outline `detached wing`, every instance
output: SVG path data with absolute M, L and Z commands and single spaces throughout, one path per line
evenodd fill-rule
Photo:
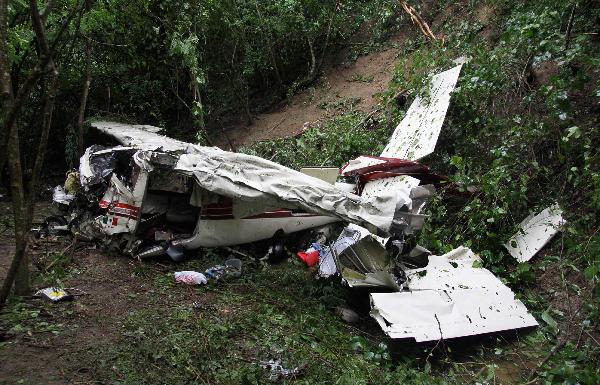
M 355 170 L 376 165 L 383 167 L 385 163 L 390 163 L 389 158 L 395 158 L 416 161 L 433 152 L 449 105 L 451 93 L 455 86 L 463 64 L 433 76 L 429 88 L 428 95 L 416 97 L 404 118 L 396 128 L 388 144 L 379 158 L 361 157 L 350 163 L 344 170 Z M 403 223 L 404 232 L 408 234 L 422 226 L 423 217 L 420 213 L 423 204 L 415 204 L 414 200 L 419 193 L 414 192 L 421 180 L 405 175 L 371 181 L 365 184 L 361 197 L 370 200 L 379 199 L 396 200 L 397 213 L 394 222 Z M 401 210 L 403 206 L 409 210 Z
M 184 142 L 159 134 L 161 128 L 148 125 L 135 125 L 106 121 L 93 121 L 90 126 L 101 132 L 112 137 L 117 141 L 123 145 L 133 147 L 137 149 L 149 151 L 158 151 L 182 153 L 196 153 L 197 145 Z
M 428 95 L 418 96 L 413 102 L 404 118 L 396 128 L 388 144 L 381 155 L 383 157 L 418 160 L 433 152 L 450 103 L 450 94 L 454 89 L 463 64 L 436 75 L 431 79 Z

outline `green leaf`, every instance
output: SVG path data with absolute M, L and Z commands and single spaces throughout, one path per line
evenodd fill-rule
M 549 326 L 554 334 L 558 334 L 558 324 L 550 314 L 550 307 L 544 311 L 541 315 L 541 319 Z

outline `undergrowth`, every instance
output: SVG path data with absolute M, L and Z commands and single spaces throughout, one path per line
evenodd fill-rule
M 371 321 L 360 328 L 354 328 L 343 323 L 335 312 L 335 305 L 345 302 L 343 291 L 338 282 L 318 281 L 298 263 L 284 263 L 273 266 L 244 267 L 242 278 L 233 281 L 208 285 L 193 289 L 203 299 L 195 302 L 175 295 L 176 301 L 162 308 L 154 307 L 129 313 L 123 324 L 119 343 L 112 347 L 102 347 L 90 352 L 96 378 L 112 378 L 119 384 L 163 384 L 166 378 L 170 384 L 208 383 L 217 384 L 256 384 L 269 383 L 322 384 L 398 384 L 446 384 L 451 383 L 452 373 L 446 379 L 433 376 L 431 372 L 419 370 L 417 365 L 409 361 L 393 362 L 387 343 L 370 333 L 376 327 Z M 260 365 L 270 360 L 280 360 L 285 368 L 297 369 L 297 374 L 281 377 Z M 209 256 L 201 261 L 186 262 L 185 269 L 203 270 L 213 262 Z M 187 291 L 179 286 L 168 288 L 171 293 Z M 164 288 L 163 280 L 155 278 L 155 284 L 160 289 Z M 172 280 L 171 272 L 164 276 Z

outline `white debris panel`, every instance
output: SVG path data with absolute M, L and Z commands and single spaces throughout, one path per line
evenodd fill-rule
M 162 129 L 158 127 L 147 125 L 134 125 L 122 123 L 103 121 L 96 121 L 91 123 L 92 127 L 105 134 L 111 136 L 124 146 L 130 146 L 141 150 L 154 151 L 184 153 L 196 153 L 200 146 L 184 142 L 159 134 Z
M 417 342 L 432 341 L 501 331 L 536 326 L 537 322 L 521 302 L 515 298 L 514 293 L 489 271 L 485 269 L 473 267 L 473 263 L 479 259 L 471 250 L 463 247 L 441 256 L 429 256 L 429 263 L 425 268 L 406 271 L 408 278 L 407 286 L 409 291 L 393 293 L 371 293 L 371 313 L 386 334 L 393 338 L 414 338 Z
M 238 153 L 232 153 L 215 148 L 199 147 L 196 154 L 182 154 L 173 170 L 193 176 L 199 186 L 213 193 L 237 200 L 251 202 L 262 202 L 266 205 L 274 207 L 301 208 L 313 213 L 331 216 L 367 226 L 372 226 L 385 232 L 390 229 L 396 206 L 395 193 L 381 194 L 376 199 L 366 200 L 354 194 L 343 191 L 326 182 L 259 157 Z
M 383 157 L 393 157 L 411 160 L 418 160 L 433 152 L 449 105 L 451 93 L 455 87 L 462 65 L 462 64 L 432 77 L 428 94 L 416 97 L 408 110 L 406 115 L 395 130 L 388 144 L 381 155 Z
M 511 255 L 520 262 L 524 262 L 528 261 L 540 251 L 547 243 L 560 229 L 566 223 L 562 216 L 562 211 L 559 206 L 555 204 L 536 215 L 532 214 L 523 220 L 520 225 L 519 231 L 504 245 Z

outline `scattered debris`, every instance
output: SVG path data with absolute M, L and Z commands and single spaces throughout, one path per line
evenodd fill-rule
M 57 302 L 71 300 L 73 299 L 73 296 L 69 294 L 63 289 L 52 287 L 47 288 L 36 291 L 35 296 L 43 297 L 55 303 Z
M 317 243 L 313 243 L 312 246 L 303 252 L 298 252 L 297 255 L 309 268 L 315 265 L 319 262 L 321 251 L 322 253 L 322 247 Z
M 546 244 L 560 229 L 566 223 L 562 216 L 562 209 L 556 204 L 535 215 L 531 214 L 521 222 L 519 231 L 509 239 L 509 241 L 504 245 L 511 255 L 520 262 L 524 262 L 528 261 L 540 251 Z
M 55 201 L 64 207 L 61 224 L 74 233 L 85 234 L 110 249 L 115 249 L 141 259 L 166 254 L 176 261 L 182 260 L 188 250 L 204 247 L 228 246 L 270 239 L 272 243 L 264 259 L 276 261 L 287 255 L 281 236 L 342 221 L 348 224 L 336 241 L 327 246 L 328 230 L 316 236 L 312 247 L 297 256 L 309 266 L 319 265 L 319 275 L 326 278 L 338 273 L 350 287 L 376 288 L 394 292 L 371 293 L 372 315 L 391 338 L 414 338 L 418 341 L 457 337 L 538 325 L 522 303 L 514 298 L 514 293 L 487 270 L 473 266 L 478 259 L 469 249 L 461 248 L 442 256 L 435 256 L 415 242 L 415 232 L 422 228 L 426 216 L 422 213 L 426 203 L 438 187 L 448 182 L 447 178 L 436 174 L 418 161 L 434 151 L 447 110 L 463 64 L 457 66 L 432 77 L 428 92 L 414 100 L 380 156 L 362 156 L 350 161 L 340 170 L 314 167 L 297 171 L 259 157 L 186 143 L 160 135 L 158 128 L 109 122 L 93 122 L 92 127 L 121 144 L 115 147 L 91 146 L 80 159 L 79 173 L 70 172 L 64 187 L 55 188 Z M 515 249 L 537 252 L 557 230 L 540 225 L 545 220 L 563 223 L 560 215 L 545 211 L 537 217 L 527 219 L 523 225 L 523 237 L 514 236 Z M 189 271 L 175 273 L 176 281 L 191 284 L 204 284 L 210 279 L 218 280 L 241 276 L 242 261 L 232 258 L 201 273 Z M 272 371 L 272 379 L 297 374 L 298 368 L 286 370 L 278 359 L 260 364 Z M 428 26 L 403 0 L 402 5 L 427 36 L 436 39 Z M 359 318 L 351 309 L 342 309 L 340 315 L 349 323 Z
M 296 377 L 300 373 L 300 369 L 297 367 L 291 369 L 283 367 L 280 359 L 276 360 L 272 359 L 268 361 L 264 361 L 259 364 L 262 368 L 270 371 L 269 381 L 276 381 L 282 378 Z
M 207 279 L 205 275 L 201 273 L 193 271 L 182 271 L 174 273 L 175 282 L 180 283 L 191 285 L 202 285 L 207 283 Z
M 469 248 L 461 247 L 441 256 L 430 255 L 428 265 L 424 268 L 406 270 L 408 291 L 393 293 L 371 293 L 372 316 L 390 338 L 413 338 L 418 342 L 438 340 L 537 326 L 537 322 L 521 302 L 515 298 L 514 293 L 488 270 L 473 266 L 479 259 Z
M 206 275 L 210 278 L 215 280 L 219 280 L 231 278 L 237 278 L 241 276 L 242 268 L 242 260 L 235 258 L 225 260 L 224 265 L 217 265 L 210 268 L 205 271 Z

